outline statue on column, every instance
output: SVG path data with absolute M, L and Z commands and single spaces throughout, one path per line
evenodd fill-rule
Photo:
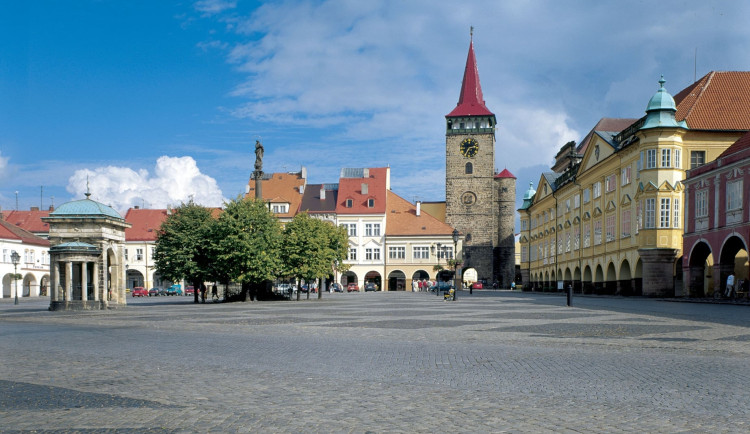
M 255 149 L 256 159 L 255 163 L 255 167 L 256 171 L 261 172 L 262 170 L 262 163 L 264 151 L 264 147 L 263 146 L 259 140 L 256 140 Z

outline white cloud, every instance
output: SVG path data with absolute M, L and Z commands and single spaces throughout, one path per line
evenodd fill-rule
M 197 11 L 201 12 L 205 15 L 212 15 L 223 12 L 227 10 L 236 8 L 237 2 L 233 0 L 200 0 L 194 3 L 194 7 Z
M 9 157 L 2 157 L 2 153 L 0 150 L 0 178 L 3 178 L 6 174 L 6 173 L 8 166 Z
M 80 199 L 87 190 L 87 182 L 92 199 L 111 206 L 122 213 L 133 205 L 149 208 L 164 208 L 168 205 L 178 205 L 191 199 L 196 203 L 206 206 L 221 206 L 224 199 L 215 179 L 201 173 L 193 157 L 176 157 L 162 156 L 158 160 L 152 176 L 146 169 L 134 170 L 130 168 L 110 166 L 75 171 L 68 181 L 67 190 Z

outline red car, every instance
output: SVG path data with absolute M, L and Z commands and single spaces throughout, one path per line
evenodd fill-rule
M 347 286 L 347 292 L 359 291 L 358 285 L 355 283 L 349 283 Z
M 133 297 L 148 297 L 149 295 L 148 290 L 147 290 L 143 287 L 134 287 L 131 293 Z
M 472 289 L 483 289 L 483 283 L 481 282 L 476 282 L 472 284 Z
M 185 290 L 185 294 L 186 296 L 190 295 L 194 295 L 195 291 L 195 290 L 193 286 L 187 286 Z

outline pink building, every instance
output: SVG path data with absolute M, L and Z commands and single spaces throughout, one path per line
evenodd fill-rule
M 686 200 L 685 207 L 686 221 L 683 242 L 684 255 L 682 264 L 686 295 L 700 297 L 711 294 L 715 288 L 723 288 L 729 274 L 734 273 L 738 280 L 748 278 L 747 258 L 748 244 L 750 240 L 750 203 L 744 205 L 744 197 L 750 197 L 750 132 L 748 132 L 722 153 L 716 160 L 688 171 L 684 184 L 686 188 L 685 196 Z

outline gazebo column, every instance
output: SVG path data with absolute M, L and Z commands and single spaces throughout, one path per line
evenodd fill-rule
M 102 266 L 103 268 L 102 273 L 102 277 L 103 291 L 106 293 L 102 295 L 104 299 L 109 301 L 111 297 L 110 298 L 109 285 L 109 267 L 107 251 L 105 246 L 103 249 L 102 260 Z
M 99 266 L 98 262 L 94 262 L 93 265 L 93 283 L 94 301 L 99 301 L 100 297 L 99 296 L 99 281 L 98 276 Z
M 65 264 L 66 269 L 66 273 L 65 278 L 66 278 L 65 291 L 65 301 L 71 301 L 73 294 L 73 265 L 71 261 L 66 261 Z
M 80 277 L 82 290 L 81 291 L 81 301 L 88 301 L 87 280 L 87 273 L 88 263 L 85 261 L 81 261 L 81 275 Z
M 59 266 L 57 261 L 52 261 L 51 273 L 50 280 L 50 297 L 51 301 L 58 301 L 58 296 L 57 285 L 59 281 Z

